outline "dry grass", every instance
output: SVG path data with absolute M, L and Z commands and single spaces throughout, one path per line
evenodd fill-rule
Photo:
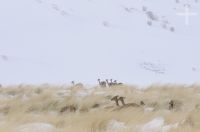
M 96 87 L 88 89 L 79 87 L 57 86 L 51 86 L 47 84 L 39 86 L 23 85 L 16 86 L 2 87 L 0 90 L 0 132 L 24 132 L 19 127 L 29 123 L 46 123 L 54 126 L 54 132 L 107 132 L 111 131 L 128 132 L 141 131 L 138 127 L 158 117 L 163 117 L 166 125 L 179 123 L 178 127 L 170 129 L 169 131 L 176 132 L 198 132 L 200 129 L 200 85 L 194 85 L 189 86 L 181 85 L 152 85 L 145 89 L 139 89 L 135 86 L 121 86 L 109 88 L 102 88 Z M 125 98 L 126 103 L 139 103 L 142 99 L 146 105 L 138 108 L 132 107 L 123 108 L 119 109 L 110 99 L 116 95 L 127 97 Z M 123 122 L 126 127 L 121 129 L 114 130 L 108 129 L 108 125 L 111 120 L 115 120 L 121 122 Z M 76 108 L 76 112 L 70 112 L 69 110 L 62 113 L 59 111 L 66 106 L 72 106 Z M 168 110 L 168 103 L 172 98 L 175 102 L 175 108 L 172 110 Z M 149 107 L 153 108 L 153 111 L 145 111 Z

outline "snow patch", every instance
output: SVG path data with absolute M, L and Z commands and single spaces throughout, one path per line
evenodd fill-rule
M 175 123 L 177 124 L 172 124 L 163 126 L 162 131 L 163 132 L 167 132 L 171 130 L 169 129 L 176 128 L 177 128 L 179 124 L 180 123 Z
M 164 124 L 164 119 L 161 117 L 157 118 L 156 118 L 149 122 L 143 125 L 142 129 L 141 127 L 141 132 L 157 132 L 161 131 L 162 127 Z
M 150 112 L 154 111 L 155 108 L 151 107 L 148 107 L 143 110 L 146 112 Z
M 15 98 L 15 96 L 13 95 L 0 95 L 0 100 L 4 101 L 9 100 Z
M 118 131 L 126 128 L 125 123 L 124 122 L 120 122 L 116 120 L 111 120 L 108 124 L 107 126 L 107 130 L 112 131 Z
M 178 127 L 178 123 L 174 124 L 164 125 L 164 118 L 160 117 L 159 117 L 157 118 L 156 118 L 141 126 L 140 125 L 140 130 L 138 131 L 143 132 L 167 132 L 171 129 L 173 128 L 177 128 Z
M 85 90 L 80 90 L 82 91 L 78 91 L 76 94 L 77 97 L 84 97 L 89 96 L 90 93 L 89 92 Z
M 21 132 L 51 132 L 55 131 L 55 127 L 53 125 L 46 123 L 27 123 L 29 124 L 25 124 L 19 127 L 20 131 Z

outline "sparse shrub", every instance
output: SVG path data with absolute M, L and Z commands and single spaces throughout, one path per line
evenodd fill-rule
M 98 104 L 95 104 L 91 107 L 93 108 L 97 108 L 101 105 Z
M 175 28 L 174 27 L 170 27 L 170 31 L 173 32 L 175 31 Z
M 147 24 L 150 26 L 152 26 L 152 22 L 151 21 L 147 21 Z
M 37 94 L 41 94 L 43 90 L 40 88 L 38 88 L 33 91 Z

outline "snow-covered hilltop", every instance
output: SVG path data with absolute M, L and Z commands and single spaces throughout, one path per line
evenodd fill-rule
M 5 84 L 26 82 L 24 83 L 41 83 L 45 82 L 56 83 L 62 83 L 71 81 L 73 79 L 86 83 L 95 84 L 97 78 L 115 78 L 127 83 L 145 84 L 157 82 L 166 82 L 189 83 L 199 82 L 200 74 L 200 62 L 198 58 L 200 54 L 199 49 L 200 20 L 199 15 L 189 17 L 189 25 L 185 26 L 185 18 L 182 16 L 177 16 L 177 13 L 184 13 L 186 5 L 189 9 L 189 12 L 200 14 L 200 1 L 196 0 L 170 0 L 166 1 L 154 0 L 70 0 L 22 0 L 14 1 L 8 0 L 0 3 L 0 16 L 1 20 L 0 29 L 0 74 L 1 72 L 0 82 Z

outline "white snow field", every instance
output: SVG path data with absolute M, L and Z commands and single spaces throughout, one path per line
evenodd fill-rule
M 0 2 L 0 67 L 0 83 L 5 84 L 34 83 L 34 84 L 47 83 L 68 83 L 72 80 L 74 80 L 89 84 L 96 84 L 96 78 L 114 78 L 126 83 L 144 85 L 154 83 L 184 83 L 188 84 L 198 82 L 200 77 L 200 59 L 199 44 L 200 40 L 199 33 L 200 19 L 199 15 L 189 17 L 189 25 L 185 26 L 185 18 L 182 16 L 177 16 L 177 13 L 181 13 L 185 12 L 185 7 L 188 6 L 191 13 L 200 13 L 200 2 L 197 0 L 168 0 L 164 1 L 156 0 L 62 0 L 8 0 Z

